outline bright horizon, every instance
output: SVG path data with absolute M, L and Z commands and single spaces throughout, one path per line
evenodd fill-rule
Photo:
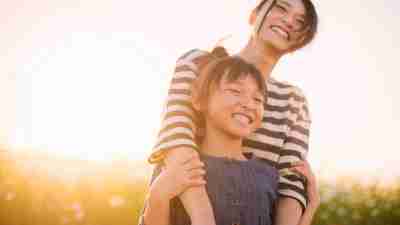
M 0 9 L 2 21 L 0 43 L 0 62 L 4 63 L 0 68 L 0 103 L 2 107 L 0 121 L 0 144 L 12 148 L 39 149 L 62 155 L 91 160 L 107 160 L 112 157 L 125 157 L 142 161 L 148 155 L 160 124 L 160 115 L 175 61 L 179 55 L 193 48 L 210 49 L 220 38 L 234 34 L 226 43 L 236 49 L 243 45 L 248 30 L 247 19 L 251 1 L 240 0 L 184 1 L 177 0 L 154 2 L 111 0 L 100 1 L 86 0 L 58 1 L 40 0 L 29 2 L 18 0 L 8 3 Z M 400 30 L 396 29 L 400 18 L 396 13 L 400 8 L 398 1 L 352 1 L 345 4 L 325 0 L 315 1 L 320 17 L 320 29 L 316 40 L 308 47 L 283 59 L 274 71 L 273 76 L 280 80 L 286 80 L 302 88 L 308 99 L 313 122 L 311 132 L 309 159 L 321 176 L 326 177 L 341 175 L 388 179 L 400 176 L 400 167 L 396 165 L 400 160 L 397 143 L 400 114 L 400 92 L 396 86 L 400 83 L 399 70 L 394 62 L 399 49 Z

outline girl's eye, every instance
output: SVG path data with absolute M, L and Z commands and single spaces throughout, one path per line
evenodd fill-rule
M 264 99 L 260 98 L 254 98 L 254 101 L 260 104 L 263 104 L 264 103 Z
M 241 90 L 235 89 L 229 88 L 231 89 L 226 89 L 227 91 L 234 94 L 234 95 L 238 95 L 242 92 L 239 91 Z

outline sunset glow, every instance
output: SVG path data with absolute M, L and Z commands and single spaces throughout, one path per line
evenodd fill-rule
M 13 149 L 40 149 L 54 154 L 86 160 L 105 161 L 115 158 L 126 158 L 143 161 L 149 153 L 157 134 L 163 104 L 176 59 L 183 53 L 193 48 L 209 49 L 221 38 L 234 35 L 225 42 L 231 49 L 239 49 L 245 43 L 248 32 L 247 18 L 252 1 L 234 0 L 180 1 L 176 0 L 153 2 L 139 1 L 53 1 L 41 0 L 30 2 L 17 0 L 2 6 L 0 17 L 9 21 L 2 28 L 0 61 L 6 63 L 0 67 L 0 99 L 3 113 L 0 119 L 0 144 Z M 349 2 L 344 6 L 333 1 L 316 1 L 321 23 L 318 37 L 312 45 L 282 60 L 272 74 L 278 79 L 287 80 L 300 86 L 307 95 L 313 120 L 309 155 L 313 166 L 325 177 L 347 174 L 362 176 L 390 178 L 400 175 L 397 139 L 400 122 L 399 90 L 397 86 L 400 82 L 398 67 L 395 62 L 395 50 L 399 49 L 400 31 L 395 29 L 400 18 L 395 12 L 400 6 L 396 1 L 375 2 L 355 1 Z

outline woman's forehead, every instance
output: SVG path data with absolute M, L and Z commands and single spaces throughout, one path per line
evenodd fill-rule
M 278 3 L 286 6 L 293 10 L 295 10 L 297 14 L 299 14 L 301 16 L 305 16 L 305 8 L 302 0 L 277 0 L 276 2 Z
M 286 6 L 294 9 L 300 11 L 298 12 L 304 15 L 305 11 L 305 8 L 302 0 L 276 0 L 276 3 L 282 4 L 286 5 Z M 266 1 L 274 1 L 272 0 L 257 0 L 255 6 L 259 6 L 261 4 Z

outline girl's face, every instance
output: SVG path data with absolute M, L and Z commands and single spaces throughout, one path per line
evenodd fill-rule
M 208 98 L 207 109 L 205 115 L 206 125 L 207 129 L 216 129 L 234 138 L 243 138 L 248 136 L 257 128 L 261 126 L 261 124 L 264 108 L 264 94 L 260 91 L 255 79 L 249 75 L 245 75 L 235 81 L 230 81 L 223 77 L 219 85 L 213 88 Z
M 281 51 L 285 52 L 289 51 L 301 42 L 302 38 L 304 38 L 306 22 L 305 17 L 305 8 L 301 0 L 277 0 L 275 5 L 273 6 L 271 10 L 265 18 L 264 22 L 257 36 L 257 38 L 266 43 Z

